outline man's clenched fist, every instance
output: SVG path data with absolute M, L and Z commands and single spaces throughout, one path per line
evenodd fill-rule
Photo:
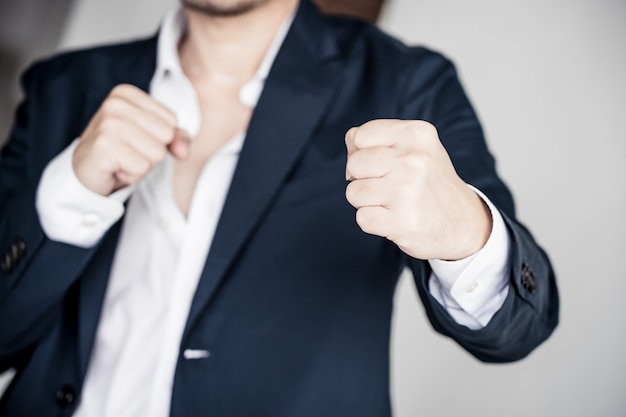
M 357 209 L 356 220 L 362 230 L 368 233 L 385 237 L 397 244 L 406 253 L 414 258 L 458 260 L 469 256 L 482 248 L 491 233 L 491 216 L 488 208 L 474 191 L 458 176 L 434 126 L 424 121 L 375 120 L 349 130 L 345 137 L 348 154 L 346 169 L 346 178 L 351 181 L 346 190 L 346 199 Z
M 77 177 L 85 187 L 101 195 L 106 196 L 123 187 L 137 182 L 165 157 L 168 151 L 178 158 L 187 157 L 189 139 L 183 131 L 176 128 L 177 119 L 173 113 L 141 90 L 131 85 L 119 85 L 111 91 L 89 123 L 82 135 L 73 155 L 73 168 Z

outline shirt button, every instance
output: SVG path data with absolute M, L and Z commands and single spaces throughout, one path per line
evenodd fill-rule
M 256 79 L 252 79 L 243 85 L 239 92 L 239 100 L 243 105 L 251 108 L 255 106 L 259 99 L 263 86 L 263 81 Z
M 466 288 L 466 292 L 469 293 L 471 293 L 475 291 L 476 290 L 478 286 L 478 282 L 474 281 L 471 285 Z
M 100 219 L 99 218 L 96 214 L 88 214 L 84 216 L 82 220 L 82 224 L 83 226 L 88 228 L 92 228 L 96 227 Z

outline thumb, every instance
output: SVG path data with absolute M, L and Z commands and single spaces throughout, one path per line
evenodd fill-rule
M 184 159 L 188 157 L 189 153 L 190 144 L 191 140 L 187 132 L 179 128 L 175 128 L 174 137 L 172 141 L 168 145 L 168 149 L 170 153 L 174 156 L 179 159 Z

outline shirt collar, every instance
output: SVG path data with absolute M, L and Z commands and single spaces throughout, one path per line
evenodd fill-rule
M 184 13 L 183 8 L 179 6 L 166 15 L 161 26 L 158 36 L 156 70 L 153 79 L 164 79 L 169 73 L 176 76 L 185 76 L 181 68 L 178 52 L 178 43 L 187 30 L 187 24 Z M 249 107 L 255 107 L 258 101 L 266 79 L 276 56 L 287 34 L 295 16 L 295 12 L 287 16 L 277 31 L 256 72 L 242 87 L 239 93 L 241 103 Z
M 155 78 L 164 76 L 169 72 L 178 75 L 183 75 L 178 54 L 178 43 L 187 30 L 187 26 L 182 7 L 177 7 L 168 13 L 165 17 L 160 28 L 158 38 Z

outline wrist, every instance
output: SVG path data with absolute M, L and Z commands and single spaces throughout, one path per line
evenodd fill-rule
M 466 214 L 462 216 L 462 225 L 459 229 L 458 234 L 453 238 L 458 242 L 457 250 L 444 259 L 447 261 L 458 261 L 469 257 L 480 251 L 486 244 L 491 234 L 493 225 L 493 221 L 490 208 L 484 200 L 473 189 L 468 188 L 468 193 L 471 203 L 468 207 Z

